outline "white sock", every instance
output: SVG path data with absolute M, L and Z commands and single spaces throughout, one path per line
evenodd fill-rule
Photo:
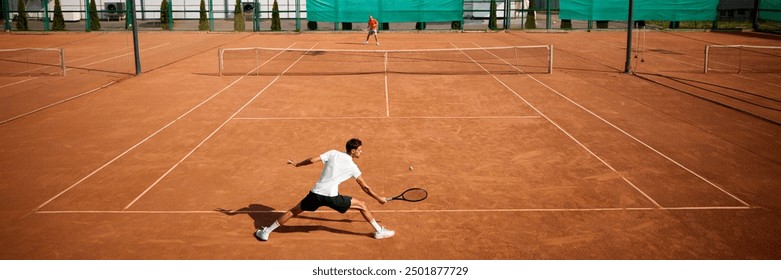
M 380 225 L 375 221 L 377 220 L 373 220 L 369 223 L 372 225 L 376 232 L 382 231 L 380 230 L 382 229 Z
M 268 233 L 270 233 L 271 232 L 280 226 L 280 224 L 276 221 L 268 227 L 263 230 Z

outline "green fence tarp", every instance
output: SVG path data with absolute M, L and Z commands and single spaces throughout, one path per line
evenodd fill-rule
M 781 0 L 760 0 L 759 7 L 759 18 L 763 20 L 781 21 Z
M 332 22 L 363 22 L 368 20 L 368 16 L 372 15 L 381 22 L 439 22 L 460 21 L 463 17 L 463 0 L 308 0 L 306 5 L 307 13 L 307 20 L 311 21 Z
M 706 20 L 715 20 L 717 13 L 717 7 L 719 0 L 634 0 L 633 4 L 634 8 L 633 19 L 638 20 L 658 20 L 681 21 Z M 603 20 L 626 21 L 628 17 L 628 12 L 629 0 L 560 0 L 560 18 L 564 19 L 581 20 Z

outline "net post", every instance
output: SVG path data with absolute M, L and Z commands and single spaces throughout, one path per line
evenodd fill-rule
M 742 59 L 743 49 L 743 45 L 740 45 L 738 46 L 739 50 L 739 56 L 738 73 L 740 74 L 742 71 Z
M 218 70 L 219 76 L 222 76 L 223 74 L 223 50 L 222 48 L 218 48 Z
M 709 51 L 711 46 L 710 45 L 706 45 L 705 47 L 704 54 L 704 73 L 706 74 L 708 73 L 709 57 Z
M 553 68 L 553 45 L 549 45 L 549 61 L 548 70 L 548 74 L 552 74 Z
M 259 76 L 259 66 L 260 68 L 259 61 L 259 51 L 261 51 L 257 48 L 254 49 L 255 53 L 255 67 L 254 67 L 256 74 L 256 76 Z
M 64 54 L 64 48 L 60 48 L 59 50 L 59 54 L 61 69 L 61 75 L 64 76 L 66 75 L 66 68 Z

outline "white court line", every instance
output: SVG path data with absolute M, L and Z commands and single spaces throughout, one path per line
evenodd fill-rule
M 122 54 L 112 57 L 98 61 L 78 66 L 72 66 L 75 68 L 81 67 L 85 67 L 111 60 L 134 54 L 134 52 L 130 52 L 128 53 Z M 145 49 L 140 50 L 140 52 L 147 51 L 158 48 L 164 46 L 168 45 L 171 43 L 166 43 L 164 44 L 163 44 L 152 47 Z M 66 71 L 71 69 L 70 68 L 66 68 Z
M 71 100 L 91 93 L 96 91 L 107 87 L 117 82 L 113 81 L 104 85 L 86 92 L 59 101 L 42 107 L 20 115 L 1 121 L 0 120 L 0 125 L 29 115 L 46 109 L 66 102 Z M 123 54 L 114 57 L 91 63 L 74 67 L 84 67 L 98 63 L 110 60 L 124 56 L 126 56 L 129 54 Z M 21 81 L 11 84 L 2 86 L 0 88 L 29 81 L 38 77 L 33 78 Z M 150 50 L 156 48 L 170 44 L 171 43 L 166 43 L 152 48 L 147 49 L 142 51 Z M 66 67 L 66 71 L 72 69 Z
M 678 162 L 644 142 L 622 129 L 571 99 L 527 73 L 527 76 L 541 85 L 588 113 L 605 123 L 637 142 L 659 155 L 686 171 L 727 195 L 731 197 L 748 208 L 750 205 L 734 195 L 728 192 L 719 186 L 697 173 Z M 645 193 L 635 186 L 636 189 L 645 195 Z M 585 148 L 585 146 L 579 142 L 578 143 Z M 616 171 L 610 165 L 607 166 Z M 625 181 L 629 182 L 625 177 Z M 500 83 L 504 84 L 501 80 Z M 601 157 L 599 161 L 602 161 Z
M 491 75 L 496 80 L 525 103 L 531 108 L 552 124 L 594 157 L 616 174 L 622 178 L 622 179 L 650 201 L 658 208 L 662 208 L 662 206 L 619 172 L 615 168 L 593 152 L 592 150 L 587 147 L 557 123 L 543 113 L 500 79 L 491 73 L 467 54 L 463 53 L 467 57 Z M 515 66 L 505 61 L 508 65 Z M 516 68 L 521 72 L 524 73 L 521 69 Z M 532 76 L 527 74 L 528 78 Z
M 244 78 L 244 76 L 240 77 L 211 96 L 175 119 L 126 150 L 117 156 L 90 173 L 67 188 L 45 202 L 32 211 L 36 212 L 56 199 L 61 196 L 92 176 L 105 168 L 133 150 L 155 136 L 195 110 L 237 83 Z
M 241 77 L 236 80 L 213 95 L 167 124 L 144 139 L 137 143 L 120 154 L 73 184 L 72 185 L 34 209 L 34 211 L 37 211 L 64 194 L 103 169 L 150 139 L 172 125 L 177 121 L 190 113 L 202 105 L 218 95 L 242 79 L 244 77 Z
M 117 82 L 113 81 L 99 87 L 71 97 L 61 100 L 45 106 L 39 108 L 16 116 L 2 121 L 0 121 L 0 125 L 4 124 L 11 121 L 27 116 L 46 109 L 55 106 L 69 101 L 80 97 L 97 91 L 105 88 Z
M 135 203 L 153 188 L 184 161 L 197 150 L 206 142 L 226 125 L 230 121 L 276 82 L 281 77 L 304 57 L 308 53 L 304 53 L 286 69 L 276 77 L 247 102 L 229 117 L 225 121 L 188 153 L 183 157 L 146 189 L 123 209 L 126 210 L 133 206 Z M 311 47 L 314 48 L 317 44 Z
M 532 116 L 449 116 L 418 116 L 396 117 L 377 117 L 365 116 L 345 117 L 245 117 L 233 118 L 236 120 L 341 120 L 364 119 L 389 119 L 387 118 L 396 119 L 538 119 L 542 117 L 534 115 Z
M 660 208 L 654 207 L 629 207 L 623 208 L 619 207 L 611 208 L 526 208 L 477 209 L 420 209 L 398 210 L 372 210 L 371 213 L 469 213 L 492 212 L 535 212 L 539 213 L 552 212 L 610 212 L 633 211 L 697 211 L 720 210 L 757 210 L 762 208 L 743 206 L 715 206 L 711 207 L 664 207 Z M 39 211 L 35 214 L 217 214 L 224 215 L 224 213 L 214 210 L 120 210 L 65 210 L 61 211 Z M 288 210 L 247 210 L 245 211 L 234 211 L 229 214 L 251 214 L 258 213 L 279 214 L 284 213 Z M 343 215 L 335 211 L 327 210 L 319 210 L 311 213 Z
M 23 80 L 12 83 L 5 85 L 0 86 L 0 88 L 4 88 L 10 86 L 11 86 L 22 83 L 39 78 L 37 77 L 34 77 L 30 78 Z
M 654 148 L 622 129 L 593 112 L 560 93 L 554 89 L 531 76 L 527 75 L 529 77 L 563 98 L 605 123 L 617 130 L 628 137 L 671 162 L 691 174 L 697 177 L 708 184 L 746 206 L 750 206 L 750 205 L 734 195 L 728 192 L 716 184 L 707 179 L 701 175 L 683 165 L 670 157 Z
M 386 117 L 390 117 L 389 100 L 389 92 L 388 75 L 387 71 L 388 67 L 388 54 L 386 51 L 384 54 L 384 71 L 385 89 L 386 113 Z
M 781 87 L 781 85 L 773 83 L 755 79 L 749 77 L 744 75 L 745 74 L 730 74 L 736 77 L 752 81 L 757 82 L 763 83 L 769 85 L 777 87 Z M 768 74 L 771 76 L 775 76 L 777 75 Z M 781 77 L 781 76 L 777 76 L 777 77 Z
M 69 63 L 73 63 L 79 61 L 92 58 L 94 55 L 92 56 L 82 57 L 82 58 L 66 61 L 66 72 L 73 69 L 68 68 L 67 64 Z M 0 86 L 0 88 L 2 88 L 10 86 L 21 83 L 30 81 L 38 78 L 39 77 L 34 77 L 24 80 L 20 81 L 6 85 Z M 119 55 L 109 59 L 106 60 L 108 60 L 128 55 L 129 54 L 122 54 L 124 55 Z M 75 67 L 82 67 L 90 65 L 95 63 L 91 63 L 86 65 L 78 66 L 72 66 Z M 113 51 L 109 52 L 106 52 L 103 54 L 115 52 L 117 51 Z M 171 43 L 167 43 L 165 44 L 159 46 L 161 46 L 170 44 Z M 158 47 L 153 47 L 156 48 Z M 145 49 L 148 50 L 150 49 Z M 121 51 L 123 50 L 118 50 Z

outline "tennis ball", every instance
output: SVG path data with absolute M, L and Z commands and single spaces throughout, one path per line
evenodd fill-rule
M 410 166 L 408 167 L 409 171 L 413 171 L 413 166 Z

